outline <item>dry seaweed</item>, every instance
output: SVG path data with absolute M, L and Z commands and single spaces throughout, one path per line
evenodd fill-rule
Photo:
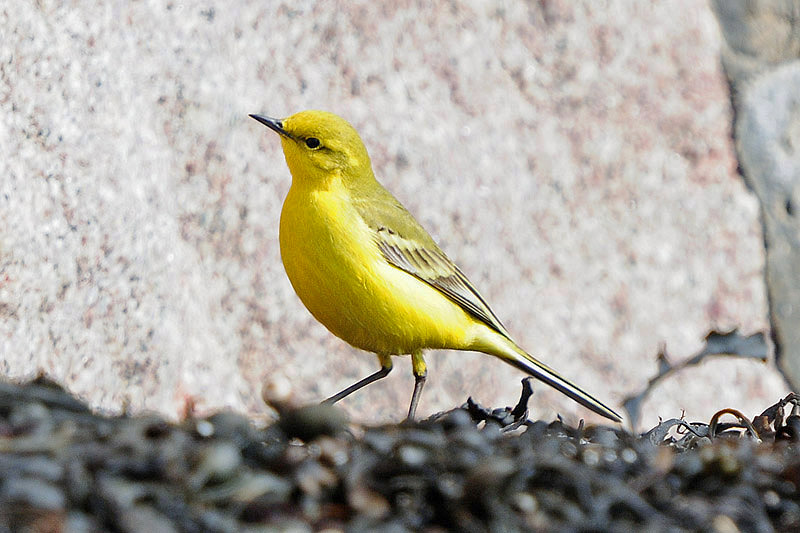
M 671 363 L 666 350 L 666 346 L 662 346 L 657 356 L 658 372 L 654 377 L 650 379 L 644 389 L 638 393 L 625 398 L 623 402 L 623 407 L 628 414 L 628 419 L 632 427 L 637 427 L 642 403 L 658 383 L 679 370 L 702 363 L 708 356 L 721 356 L 751 358 L 767 361 L 768 349 L 764 334 L 760 332 L 747 336 L 743 336 L 735 329 L 725 333 L 714 331 L 710 332 L 705 338 L 706 344 L 701 351 L 683 362 L 676 364 Z
M 732 409 L 722 409 L 706 423 L 669 419 L 641 436 L 610 426 L 571 426 L 560 420 L 549 423 L 526 419 L 530 384 L 524 383 L 520 402 L 514 408 L 486 409 L 470 399 L 463 407 L 414 423 L 349 430 L 331 411 L 321 412 L 312 407 L 281 411 L 281 421 L 259 429 L 244 417 L 229 412 L 172 425 L 157 417 L 106 417 L 93 414 L 56 385 L 41 381 L 0 387 L 0 531 L 160 531 L 183 532 L 329 531 L 673 531 L 797 531 L 800 526 L 800 455 L 798 451 L 798 396 L 790 395 L 751 419 Z

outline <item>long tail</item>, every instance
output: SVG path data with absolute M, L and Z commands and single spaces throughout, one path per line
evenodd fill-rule
M 510 364 L 549 385 L 590 410 L 615 422 L 621 422 L 622 420 L 619 414 L 576 385 L 565 378 L 523 350 L 507 337 L 498 334 L 493 340 L 502 339 L 502 346 L 497 342 L 490 342 L 489 349 L 481 349 L 481 351 L 497 356 Z

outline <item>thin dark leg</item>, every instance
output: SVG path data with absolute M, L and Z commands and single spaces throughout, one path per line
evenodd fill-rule
M 415 385 L 410 404 L 407 420 L 409 421 L 413 421 L 415 416 L 417 405 L 419 401 L 423 387 L 425 383 L 426 379 L 426 374 L 415 374 Z
M 356 391 L 388 375 L 392 368 L 392 366 L 382 366 L 380 370 L 372 374 L 323 401 L 322 404 L 332 404 L 338 401 Z

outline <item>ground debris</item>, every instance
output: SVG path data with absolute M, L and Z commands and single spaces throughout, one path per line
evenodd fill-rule
M 763 362 L 767 360 L 768 349 L 765 334 L 760 332 L 747 336 L 742 336 L 737 329 L 725 332 L 713 331 L 709 332 L 705 339 L 706 343 L 703 349 L 693 356 L 677 364 L 672 364 L 665 345 L 661 346 L 657 355 L 658 370 L 656 375 L 648 381 L 647 385 L 638 393 L 625 398 L 622 405 L 627 413 L 627 417 L 632 427 L 638 427 L 641 407 L 643 402 L 660 382 L 679 370 L 702 363 L 709 357 L 734 357 L 752 359 L 757 359 Z
M 723 531 L 760 532 L 800 530 L 800 452 L 800 400 L 793 393 L 751 419 L 733 409 L 722 409 L 707 423 L 688 422 L 679 418 L 664 421 L 641 436 L 616 427 L 527 420 L 528 383 L 514 408 L 487 409 L 470 400 L 464 406 L 417 423 L 362 428 L 325 420 L 334 414 L 303 408 L 281 412 L 281 422 L 259 429 L 242 416 L 226 412 L 173 425 L 155 416 L 107 417 L 94 414 L 56 385 L 39 380 L 22 385 L 0 384 L 0 531 L 165 531 L 186 532 L 335 531 Z

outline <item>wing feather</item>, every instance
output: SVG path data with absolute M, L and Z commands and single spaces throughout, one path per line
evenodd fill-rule
M 437 289 L 471 315 L 506 337 L 510 337 L 505 328 L 464 274 L 445 254 L 425 230 L 391 193 L 374 181 L 365 184 L 353 183 L 353 187 L 367 187 L 368 190 L 353 195 L 353 204 L 365 222 L 372 231 L 379 250 L 387 262 Z
M 385 259 L 391 264 L 403 270 L 434 287 L 452 300 L 470 314 L 503 335 L 509 336 L 505 328 L 461 270 L 437 247 L 432 249 L 412 240 L 408 239 L 385 227 L 378 227 L 375 234 L 378 246 Z

